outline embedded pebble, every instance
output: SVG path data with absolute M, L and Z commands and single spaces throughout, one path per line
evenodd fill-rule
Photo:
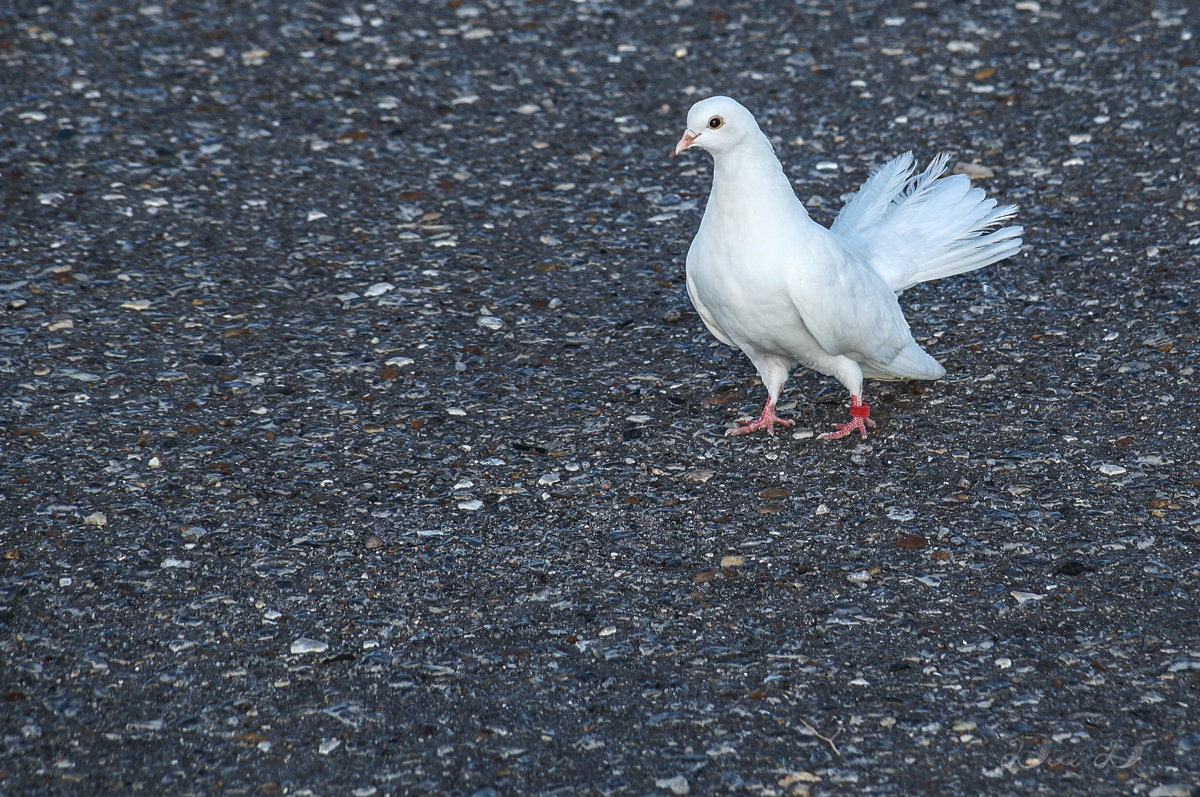
M 325 653 L 329 648 L 327 643 L 306 637 L 300 637 L 292 642 L 289 649 L 290 653 L 298 655 L 304 654 Z
M 688 781 L 685 776 L 678 775 L 670 778 L 658 779 L 655 782 L 656 787 L 669 792 L 675 795 L 687 795 L 690 791 L 690 786 Z
M 389 282 L 377 282 L 372 284 L 364 290 L 363 295 L 369 298 L 383 295 L 395 289 L 395 285 Z

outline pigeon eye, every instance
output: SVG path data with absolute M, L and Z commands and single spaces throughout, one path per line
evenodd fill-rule
M 715 117 L 710 118 L 707 124 L 710 129 L 716 129 L 720 128 L 723 124 L 722 118 L 718 116 L 713 116 Z

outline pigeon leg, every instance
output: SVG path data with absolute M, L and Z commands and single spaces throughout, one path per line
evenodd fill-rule
M 869 418 L 870 406 L 862 402 L 860 395 L 852 395 L 850 406 L 851 421 L 844 423 L 836 424 L 838 430 L 821 434 L 818 439 L 830 440 L 843 438 L 855 430 L 859 431 L 864 440 L 867 436 L 866 426 L 874 428 L 876 424 Z
M 726 436 L 733 436 L 746 434 L 761 429 L 765 429 L 769 435 L 773 436 L 773 429 L 775 425 L 786 426 L 794 425 L 795 421 L 777 416 L 774 411 L 775 403 L 774 399 L 768 398 L 761 415 L 757 421 L 747 421 L 739 420 L 740 428 L 727 430 Z

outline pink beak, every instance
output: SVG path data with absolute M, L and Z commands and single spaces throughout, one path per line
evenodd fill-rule
M 683 135 L 677 144 L 674 150 L 674 155 L 678 155 L 682 152 L 690 147 L 695 141 L 699 134 L 689 129 L 685 129 Z

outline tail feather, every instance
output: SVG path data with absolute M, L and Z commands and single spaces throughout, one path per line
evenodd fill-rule
M 831 228 L 835 232 L 863 230 L 878 224 L 897 200 L 903 195 L 913 176 L 914 160 L 911 152 L 905 152 L 873 172 L 868 179 L 840 211 Z
M 896 293 L 918 283 L 974 270 L 1018 253 L 1023 229 L 1017 225 L 992 229 L 1015 215 L 1015 205 L 998 206 L 981 188 L 973 187 L 965 174 L 942 178 L 948 163 L 948 155 L 938 155 L 923 172 L 914 176 L 912 155 L 906 152 L 875 172 L 847 204 L 830 229 L 855 245 Z

